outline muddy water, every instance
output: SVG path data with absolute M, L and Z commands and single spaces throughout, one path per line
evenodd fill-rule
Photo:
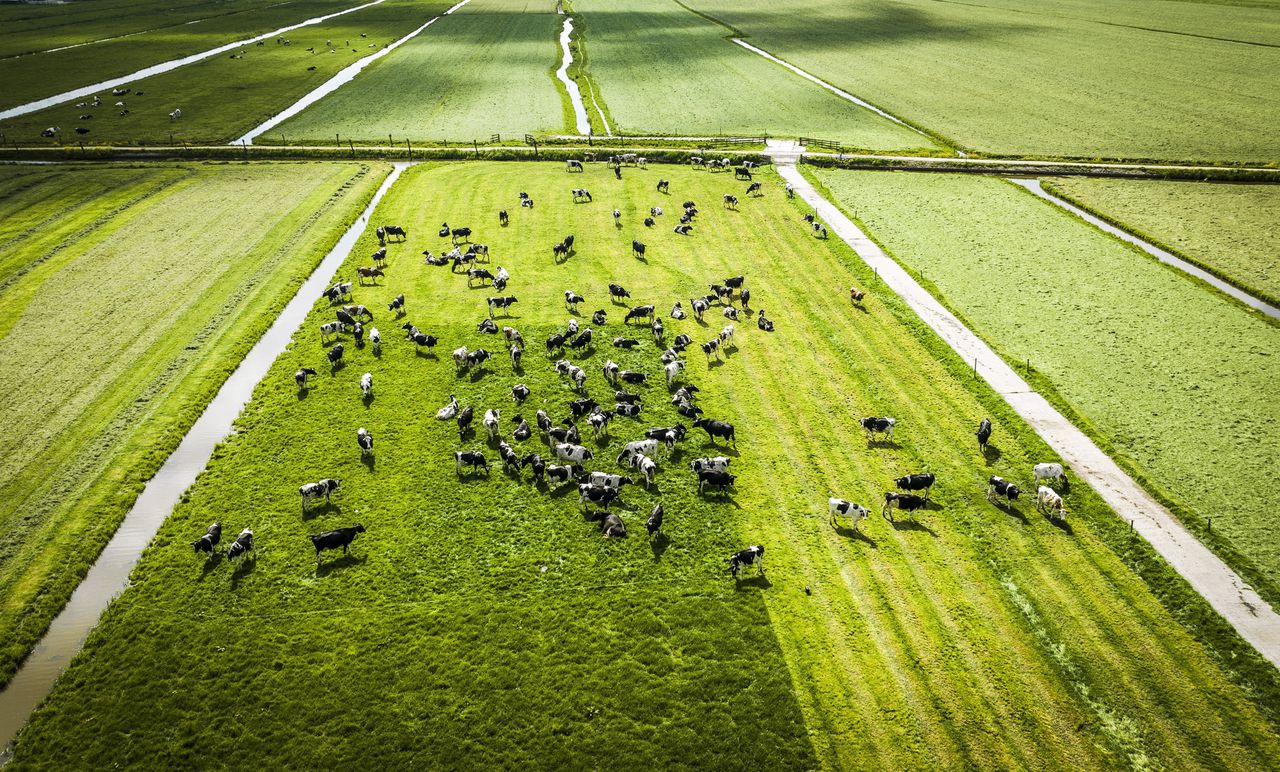
M 0 763 L 8 762 L 11 742 L 35 708 L 51 690 L 57 678 L 74 656 L 111 601 L 127 587 L 129 576 L 142 553 L 183 494 L 207 464 L 216 445 L 230 434 L 234 422 L 277 357 L 282 353 L 367 226 L 377 204 L 408 164 L 400 161 L 379 188 L 370 203 L 313 272 L 260 340 L 256 343 L 139 496 L 123 522 L 34 651 L 0 695 Z
M 103 91 L 104 101 L 110 99 L 110 90 L 150 76 L 161 74 L 201 60 L 276 37 L 296 29 L 317 24 L 333 18 L 381 4 L 387 0 L 372 0 L 361 5 L 310 19 L 250 38 L 226 44 L 212 49 L 147 67 L 133 73 L 75 89 L 32 102 L 6 109 L 0 111 L 0 120 L 16 117 L 52 107 L 65 102 L 86 98 Z
M 590 125 L 578 84 L 567 76 L 567 70 L 572 62 L 572 55 L 570 49 L 570 37 L 573 27 L 573 23 L 571 18 L 566 17 L 560 37 L 560 43 L 562 50 L 562 62 L 560 67 L 556 72 L 556 76 L 564 85 L 570 97 L 575 117 L 576 129 L 580 135 L 588 135 L 591 130 Z
M 1076 215 L 1098 228 L 1139 248 L 1161 261 L 1200 279 L 1245 304 L 1273 318 L 1280 318 L 1280 309 L 1242 290 L 1227 283 L 1205 270 L 1129 233 L 1046 191 L 1038 179 L 1012 179 L 1011 181 L 1025 188 L 1034 194 Z

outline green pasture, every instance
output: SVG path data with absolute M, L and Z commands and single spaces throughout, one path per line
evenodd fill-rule
M 525 132 L 562 132 L 566 129 L 563 106 L 552 75 L 560 60 L 558 37 L 563 17 L 555 15 L 552 4 L 522 0 L 474 0 L 460 10 L 441 19 L 386 58 L 370 66 L 360 77 L 279 126 L 289 141 L 331 141 L 336 134 L 358 141 L 385 143 L 389 134 L 397 141 L 487 141 L 495 133 L 522 140 Z M 262 141 L 275 142 L 277 137 L 267 136 Z
M 1053 525 L 1024 500 L 1006 512 L 982 497 L 989 474 L 1025 482 L 1046 448 L 891 296 L 881 293 L 845 245 L 815 239 L 771 172 L 760 172 L 765 194 L 725 210 L 719 197 L 744 187 L 726 175 L 671 167 L 613 175 L 600 164 L 570 175 L 558 164 L 467 164 L 416 166 L 385 197 L 371 222 L 406 226 L 408 243 L 389 245 L 387 277 L 355 289 L 355 301 L 371 307 L 384 342 L 380 356 L 346 338 L 345 366 L 330 372 L 317 326 L 334 315 L 323 299 L 257 390 L 236 428 L 143 556 L 130 587 L 115 603 L 17 743 L 15 769 L 92 767 L 100 764 L 186 766 L 239 757 L 263 766 L 628 767 L 894 768 L 1270 768 L 1280 757 L 1273 706 L 1274 676 L 1233 636 L 1204 637 L 1213 619 L 1176 578 L 1148 585 L 1160 563 L 1141 540 L 1116 541 L 1117 518 L 1080 482 L 1069 488 L 1067 525 Z M 726 322 L 715 310 L 704 325 L 665 318 L 671 305 L 739 273 L 778 330 L 765 334 L 744 318 L 721 364 L 688 350 L 686 374 L 707 414 L 736 424 L 735 490 L 699 497 L 687 461 L 726 452 L 696 431 L 662 464 L 655 491 L 629 486 L 619 508 L 631 536 L 611 542 L 580 512 L 574 492 L 538 490 L 525 475 L 504 475 L 478 424 L 485 408 L 499 408 L 508 439 L 514 415 L 544 408 L 561 424 L 574 395 L 555 374 L 541 341 L 565 324 L 564 289 L 586 296 L 583 312 L 608 311 L 591 351 L 568 355 L 588 371 L 587 393 L 604 403 L 610 392 L 599 371 L 607 358 L 650 374 L 641 420 L 616 419 L 588 468 L 616 471 L 612 456 L 646 427 L 676 422 L 645 327 L 626 327 L 605 286 L 621 282 L 636 302 L 656 304 L 670 334 L 706 341 Z M 513 278 L 507 292 L 520 300 L 500 323 L 519 327 L 529 344 L 521 372 L 514 372 L 497 337 L 477 333 L 491 289 L 467 289 L 465 276 L 423 264 L 421 252 L 448 249 L 437 228 L 468 225 Z M 929 469 L 940 476 L 929 511 L 892 525 L 875 513 L 858 531 L 826 521 L 830 494 L 875 506 L 895 475 Z M 229 537 L 253 527 L 259 555 L 236 566 L 195 557 L 190 544 L 215 519 Z M 329 553 L 318 567 L 307 534 L 359 522 L 367 527 L 347 558 Z M 755 542 L 767 546 L 767 576 L 734 583 L 725 571 L 728 553 Z M 403 292 L 409 321 L 441 339 L 434 355 L 415 352 L 385 304 Z M 476 409 L 477 435 L 460 441 L 454 424 L 434 418 L 451 393 Z M 297 486 L 330 475 L 344 481 L 331 503 L 300 514 Z M 498 352 L 486 370 L 458 376 L 448 353 L 459 344 Z M 897 417 L 895 441 L 869 444 L 854 421 L 865 414 Z M 484 450 L 494 464 L 491 475 L 455 476 L 453 450 Z M 702 205 L 692 236 L 672 234 L 673 212 L 685 198 Z M 656 501 L 666 508 L 665 537 L 649 543 L 643 521 Z M 368 231 L 339 275 L 349 279 L 378 246 Z M 984 414 L 996 423 L 991 451 L 982 456 L 971 434 Z M 362 425 L 376 436 L 376 457 L 362 461 L 354 437 Z M 308 364 L 321 370 L 306 393 L 295 389 L 293 371 Z M 573 232 L 577 253 L 557 264 L 550 245 Z M 508 391 L 518 381 L 533 389 L 527 404 L 516 407 Z M 847 286 L 869 289 L 863 308 L 848 305 Z M 589 187 L 595 202 L 572 205 L 570 187 Z M 644 341 L 630 353 L 609 345 L 615 335 Z M 374 399 L 360 399 L 361 373 L 374 375 Z M 653 205 L 667 209 L 652 230 L 640 223 Z M 630 256 L 633 237 L 648 244 L 645 262 Z M 670 196 L 653 192 L 658 176 L 671 179 Z M 534 435 L 518 452 L 546 451 Z M 533 196 L 534 209 L 518 207 L 517 192 Z M 1187 601 L 1167 610 L 1156 596 Z
M 0 59 L 0 81 L 6 85 L 0 93 L 0 108 L 11 107 L 133 72 L 146 67 L 206 50 L 360 4 L 359 0 L 296 0 L 296 2 L 244 5 L 240 12 L 214 15 L 205 20 L 168 26 L 128 37 L 47 53 Z M 22 47 L 30 50 L 34 45 L 42 49 L 56 46 L 46 45 L 48 30 L 38 30 Z M 101 19 L 113 15 L 98 8 L 87 28 L 98 29 Z M 142 23 L 160 27 L 163 18 L 148 14 Z M 109 105 L 117 101 L 104 92 L 103 99 Z M 294 31 L 302 38 L 309 28 Z
M 613 131 L 633 134 L 817 136 L 841 141 L 853 147 L 884 150 L 939 149 L 930 139 L 875 115 L 728 41 L 723 27 L 692 13 L 673 0 L 579 0 L 573 4 L 577 17 L 585 21 L 584 35 L 590 55 L 589 72 L 613 120 Z
M 687 0 L 685 4 L 734 28 L 751 43 L 902 118 L 938 134 L 966 150 L 997 154 L 1164 159 L 1219 162 L 1280 160 L 1280 135 L 1262 128 L 1280 123 L 1280 102 L 1273 97 L 1280 74 L 1280 9 L 1273 3 L 1245 7 L 1215 3 L 1084 0 L 1028 4 L 1005 0 L 980 4 L 920 0 L 790 1 Z M 703 59 L 690 59 L 689 69 L 700 72 Z M 821 138 L 841 126 L 833 122 Z
M 387 170 L 384 165 L 340 164 L 184 165 L 0 169 L 0 296 L 6 311 L 0 323 L 0 385 L 9 396 L 0 410 L 0 440 L 7 448 L 0 462 L 0 682 L 8 679 L 67 599 L 149 478 L 173 449 L 225 379 L 367 200 Z
M 922 276 L 935 292 L 1013 365 L 1031 364 L 1032 373 L 1080 418 L 1079 423 L 1153 491 L 1165 498 L 1192 529 L 1212 542 L 1269 597 L 1275 600 L 1280 582 L 1280 542 L 1274 536 L 1272 509 L 1280 490 L 1269 470 L 1280 455 L 1280 439 L 1274 429 L 1280 413 L 1274 386 L 1280 376 L 1280 327 L 1222 295 L 1002 180 L 959 175 L 915 175 L 817 171 L 816 176 L 895 258 Z
M 292 32 L 289 47 L 273 43 L 245 48 L 243 58 L 215 57 L 136 82 L 134 88 L 145 93 L 115 98 L 106 93 L 103 106 L 92 111 L 69 103 L 0 122 L 0 131 L 22 143 L 151 144 L 222 142 L 233 140 L 289 106 L 349 65 L 398 39 L 449 7 L 447 3 L 416 0 L 388 0 L 382 4 Z M 41 131 L 48 126 L 60 126 L 62 135 L 54 139 L 41 139 Z M 122 117 L 114 103 L 123 99 L 131 114 Z M 168 115 L 175 108 L 182 108 L 182 118 L 173 122 Z M 79 125 L 91 131 L 79 136 L 74 130 Z M 81 114 L 93 114 L 92 120 L 79 121 Z M 329 40 L 336 45 L 331 49 L 324 45 Z
M 1043 180 L 1046 189 L 1202 267 L 1226 281 L 1273 303 L 1280 303 L 1280 188 L 1266 185 L 1189 183 L 1111 180 L 1079 177 Z

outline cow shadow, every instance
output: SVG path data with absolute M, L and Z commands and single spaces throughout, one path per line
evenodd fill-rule
M 358 556 L 348 553 L 336 559 L 326 562 L 319 563 L 316 569 L 316 576 L 321 579 L 333 572 L 342 570 L 352 566 L 361 565 L 367 561 L 367 556 Z
M 416 356 L 435 360 L 439 360 L 433 349 L 428 349 L 425 353 L 421 348 L 415 347 L 415 352 Z
M 1011 503 L 1003 503 L 998 500 L 992 503 L 999 509 L 1007 514 L 1020 520 L 1024 525 L 1028 525 L 1029 521 L 1024 512 L 1015 505 Z
M 345 360 L 339 360 L 338 362 L 331 364 L 330 370 L 331 376 L 342 370 L 347 366 Z
M 649 262 L 646 257 L 642 255 L 636 254 L 635 259 L 643 264 L 648 265 Z
M 374 395 L 371 393 L 362 395 L 362 403 L 367 410 L 371 405 L 374 399 Z
M 251 574 L 256 570 L 257 559 L 256 554 L 251 554 L 240 559 L 233 569 L 230 583 L 233 590 L 237 589 L 240 582 Z
M 711 448 L 717 451 L 722 455 L 733 458 L 740 458 L 740 453 L 736 448 L 719 445 L 709 440 L 704 441 L 701 447 L 706 448 Z
M 311 520 L 323 514 L 339 514 L 342 508 L 337 504 L 331 501 L 327 501 L 322 504 L 313 505 L 307 508 L 303 511 L 302 518 L 303 522 Z
M 1002 456 L 1002 452 L 999 447 L 988 443 L 981 451 L 987 465 L 989 466 L 1000 460 Z
M 555 499 L 562 498 L 572 492 L 576 492 L 576 486 L 567 482 L 566 483 L 558 484 L 554 487 L 548 487 L 548 491 L 549 497 Z
M 215 548 L 214 552 L 206 557 L 201 568 L 201 573 L 198 581 L 203 581 L 209 574 L 220 566 L 223 560 L 224 554 Z
M 1074 530 L 1070 524 L 1065 518 L 1059 519 L 1053 517 L 1049 515 L 1043 515 L 1049 523 L 1060 530 L 1067 535 L 1074 536 Z
M 773 586 L 765 574 L 759 574 L 748 578 L 740 578 L 735 580 L 735 591 L 741 592 L 750 589 L 768 589 Z
M 477 383 L 492 372 L 484 368 L 479 368 L 469 373 L 469 379 L 471 383 Z
M 664 532 L 660 532 L 648 541 L 653 555 L 655 563 L 660 563 L 664 554 L 670 545 L 670 541 Z
M 716 359 L 714 360 L 708 360 L 708 369 L 710 370 L 718 368 L 723 366 L 727 363 L 722 359 Z
M 306 388 L 297 390 L 297 400 L 302 401 L 308 398 L 310 393 L 310 389 Z
M 859 303 L 851 303 L 852 307 L 857 310 L 865 314 L 869 314 L 869 311 L 863 304 Z
M 372 475 L 376 470 L 376 455 L 371 453 L 362 454 L 361 462 Z
M 922 522 L 912 519 L 905 519 L 891 521 L 892 527 L 897 531 L 902 532 L 906 531 L 921 532 L 927 533 L 931 536 L 936 538 L 938 534 Z
M 701 499 L 706 502 L 723 503 L 731 505 L 736 509 L 742 508 L 733 496 L 726 492 L 708 491 L 700 495 Z
M 878 548 L 878 543 L 860 529 L 837 525 L 833 528 L 837 534 L 842 537 L 853 540 L 861 541 L 873 548 Z
M 874 439 L 868 439 L 867 444 L 867 448 L 878 448 L 901 449 L 901 445 L 894 440 L 886 439 L 882 439 L 878 440 Z
M 487 471 L 482 478 L 478 471 L 462 471 L 456 473 L 457 479 L 460 484 L 472 484 L 480 482 L 488 482 L 491 475 Z

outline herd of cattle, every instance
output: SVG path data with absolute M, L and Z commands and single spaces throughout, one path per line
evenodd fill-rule
M 642 438 L 627 442 L 613 460 L 622 473 L 586 469 L 596 454 L 582 443 L 582 420 L 599 443 L 609 442 L 609 425 L 618 417 L 639 419 L 646 396 L 628 389 L 649 386 L 649 372 L 624 369 L 609 357 L 599 371 L 610 392 L 611 408 L 587 396 L 588 371 L 564 356 L 567 348 L 581 359 L 595 354 L 595 331 L 577 320 L 584 297 L 573 290 L 564 291 L 564 305 L 573 315 L 562 331 L 554 331 L 543 343 L 547 365 L 578 398 L 567 401 L 568 415 L 559 426 L 545 409 L 537 409 L 533 428 L 520 414 L 507 422 L 500 407 L 462 406 L 454 394 L 436 413 L 437 420 L 455 423 L 461 443 L 475 434 L 474 420 L 479 411 L 485 437 L 504 473 L 520 479 L 527 469 L 535 486 L 553 493 L 567 484 L 576 486 L 580 506 L 608 538 L 625 537 L 628 528 L 612 507 L 620 502 L 624 486 L 639 485 L 654 491 L 662 460 L 671 458 L 692 430 L 702 429 L 710 445 L 738 446 L 735 427 L 727 421 L 705 417 L 697 399 L 701 390 L 686 379 L 685 352 L 695 344 L 710 364 L 724 352 L 735 351 L 735 324 L 740 312 L 755 313 L 758 329 L 770 333 L 776 328 L 763 309 L 753 309 L 745 274 L 708 284 L 709 293 L 689 300 L 691 312 L 699 322 L 716 306 L 729 323 L 708 341 L 696 344 L 688 333 L 670 338 L 654 304 L 630 306 L 631 293 L 619 283 L 608 284 L 609 303 L 627 308 L 622 322 L 629 334 L 642 324 L 653 339 L 656 362 L 675 412 L 691 422 L 645 428 Z M 424 250 L 425 263 L 466 273 L 468 287 L 488 285 L 501 292 L 511 280 L 510 273 L 500 265 L 492 272 L 477 265 L 489 262 L 489 247 L 472 241 L 473 229 L 442 224 L 438 236 L 451 239 L 451 249 L 438 258 Z M 341 280 L 324 291 L 336 318 L 320 325 L 321 342 L 349 333 L 358 349 L 368 343 L 379 356 L 383 340 L 369 308 L 352 302 L 353 283 Z M 516 295 L 487 296 L 487 314 L 476 330 L 500 340 L 515 376 L 523 373 L 524 337 L 516 327 L 498 325 L 495 316 L 509 317 Z M 897 490 L 885 491 L 881 514 L 892 523 L 894 509 L 908 514 L 928 507 L 936 475 L 919 471 L 893 480 Z M 733 490 L 736 480 L 729 455 L 694 458 L 688 465 L 701 496 Z M 1034 466 L 1037 509 L 1056 519 L 1066 517 L 1063 499 L 1046 481 L 1067 481 L 1062 464 L 1047 463 Z M 388 223 L 375 229 L 380 248 L 371 255 L 373 265 L 356 268 L 361 284 L 384 277 L 388 244 L 407 241 L 407 229 Z M 323 551 L 341 548 L 345 555 L 364 526 L 359 524 L 310 536 L 319 563 Z M 471 351 L 465 344 L 453 350 L 451 357 L 458 377 L 492 366 L 493 353 L 482 346 Z M 490 461 L 483 450 L 461 449 L 452 453 L 458 477 L 490 472 Z M 870 443 L 894 440 L 895 418 L 875 415 L 858 420 Z M 845 517 L 855 527 L 869 514 L 866 507 L 834 496 L 827 501 L 831 524 Z M 744 567 L 753 566 L 762 574 L 764 547 L 756 544 L 729 556 L 729 571 L 736 580 Z M 323 479 L 299 487 L 304 515 L 311 500 L 328 499 L 342 487 L 338 479 Z M 988 481 L 986 499 L 1011 505 L 1023 493 L 1018 486 L 993 474 Z M 400 326 L 416 350 L 432 350 L 439 341 L 407 321 Z M 227 549 L 231 561 L 254 553 L 253 532 L 246 527 Z M 214 522 L 194 544 L 196 551 L 212 555 L 221 538 L 221 525 Z M 658 502 L 645 521 L 650 540 L 660 537 L 665 511 Z M 331 374 L 342 368 L 346 346 L 337 341 L 327 351 Z M 362 457 L 374 453 L 374 435 L 361 426 L 355 436 Z M 695 201 L 684 201 L 681 225 L 688 235 L 699 212 Z M 555 260 L 573 253 L 575 239 L 571 233 L 553 246 Z M 400 293 L 387 306 L 397 322 L 406 314 L 406 296 Z M 358 381 L 365 404 L 373 398 L 373 374 L 366 371 Z M 533 392 L 525 383 L 515 383 L 510 392 L 515 405 L 520 406 Z M 642 344 L 628 335 L 612 337 L 612 347 L 628 351 Z M 984 417 L 976 435 L 985 454 L 993 427 Z M 547 455 L 516 449 L 534 437 L 534 426 Z M 294 375 L 301 393 L 317 370 L 303 366 Z M 570 192 L 573 203 L 590 203 L 595 199 L 584 187 Z M 676 321 L 688 318 L 681 300 L 673 303 L 669 316 Z M 591 324 L 606 326 L 608 313 L 603 307 L 591 314 Z M 664 209 L 651 207 L 644 225 L 651 225 Z M 805 219 L 822 238 L 826 230 L 808 214 Z M 642 258 L 647 247 L 636 239 L 632 254 Z M 736 209 L 738 197 L 726 193 L 724 206 Z M 865 294 L 853 287 L 850 300 L 860 304 Z M 499 213 L 499 225 L 506 226 L 511 220 L 505 209 Z M 532 198 L 520 192 L 520 206 L 531 208 Z M 746 194 L 759 194 L 762 186 L 753 180 Z M 660 179 L 658 192 L 668 192 L 670 183 Z M 580 170 L 580 164 L 569 163 L 569 171 Z

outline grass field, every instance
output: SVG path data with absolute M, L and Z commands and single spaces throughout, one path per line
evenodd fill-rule
M 7 108 L 136 71 L 145 67 L 196 53 L 285 26 L 361 4 L 358 0 L 297 0 L 287 3 L 259 4 L 240 13 L 218 15 L 206 20 L 159 29 L 129 37 L 53 52 L 0 60 L 0 79 L 6 86 L 0 99 L 0 108 Z M 97 28 L 97 21 L 90 23 L 89 29 Z M 98 8 L 103 17 L 111 15 Z M 42 30 L 36 39 L 44 40 Z
M 1115 536 L 1119 522 L 1083 484 L 1071 488 L 1069 526 L 1054 527 L 1025 503 L 1006 513 L 983 500 L 984 480 L 994 472 L 1021 481 L 1046 449 L 892 298 L 871 292 L 863 310 L 849 308 L 843 288 L 868 279 L 847 247 L 815 240 L 768 171 L 765 195 L 729 212 L 714 202 L 735 185 L 724 176 L 673 168 L 631 173 L 618 183 L 600 165 L 569 177 L 558 164 L 469 164 L 412 168 L 385 197 L 372 221 L 404 224 L 409 243 L 391 246 L 388 277 L 354 298 L 372 308 L 385 341 L 381 357 L 350 345 L 346 365 L 298 394 L 292 372 L 325 361 L 315 327 L 333 314 L 323 301 L 259 388 L 233 435 L 161 530 L 121 596 L 17 743 L 16 769 L 139 764 L 187 765 L 236 756 L 271 766 L 714 766 L 942 768 L 1266 768 L 1280 759 L 1274 712 L 1275 674 L 1229 634 L 1198 644 L 1214 617 L 1176 579 L 1151 587 L 1125 564 L 1163 571 L 1141 539 Z M 559 422 L 574 395 L 555 377 L 540 341 L 565 322 L 562 291 L 573 289 L 610 314 L 584 364 L 590 395 L 604 401 L 603 360 L 657 374 L 653 344 L 624 353 L 606 342 L 627 332 L 604 287 L 613 280 L 662 309 L 738 272 L 779 328 L 769 335 L 744 322 L 723 364 L 711 368 L 691 350 L 687 373 L 708 413 L 738 426 L 737 487 L 730 495 L 699 497 L 685 465 L 691 457 L 720 453 L 698 434 L 662 465 L 657 492 L 627 487 L 622 512 L 632 537 L 609 542 L 579 512 L 573 495 L 550 494 L 500 471 L 461 481 L 450 464 L 453 449 L 486 447 L 433 417 L 452 392 L 466 405 L 501 408 L 508 437 L 513 414 L 545 406 Z M 513 277 L 508 291 L 520 299 L 509 319 L 530 341 L 522 373 L 499 355 L 487 373 L 456 377 L 447 353 L 456 346 L 502 348 L 476 330 L 489 290 L 466 290 L 464 277 L 421 263 L 420 250 L 448 247 L 435 233 L 441 221 L 470 226 Z M 940 475 L 932 509 L 895 527 L 874 515 L 858 534 L 825 522 L 828 494 L 874 505 L 893 476 L 926 467 Z M 189 543 L 214 519 L 230 533 L 252 526 L 262 554 L 238 567 L 195 559 Z M 676 420 L 661 384 L 645 387 L 643 420 L 618 419 L 590 469 L 614 469 L 611 454 L 646 427 Z M 368 527 L 348 558 L 330 556 L 318 570 L 306 534 L 356 522 Z M 692 237 L 671 234 L 669 214 L 650 232 L 638 223 L 649 207 L 687 198 L 705 205 Z M 384 306 L 398 292 L 407 295 L 407 319 L 441 338 L 439 358 L 415 354 Z M 726 554 L 752 542 L 768 546 L 769 576 L 734 585 L 725 572 Z M 329 475 L 345 481 L 332 504 L 299 516 L 297 485 Z M 870 446 L 852 421 L 860 415 L 896 415 L 896 441 Z M 666 539 L 648 544 L 642 522 L 655 500 L 666 507 Z M 723 319 L 667 321 L 668 331 L 707 340 Z M 971 434 L 983 414 L 995 420 L 994 451 L 981 457 Z M 359 425 L 377 437 L 376 461 L 362 462 L 353 439 Z M 549 247 L 568 231 L 577 235 L 577 254 L 555 265 Z M 342 273 L 349 276 L 377 245 L 367 233 Z M 363 404 L 356 384 L 364 371 L 373 372 L 375 397 Z M 586 184 L 597 201 L 572 206 L 567 189 Z M 520 380 L 534 393 L 516 410 L 508 388 Z M 628 255 L 635 236 L 648 242 L 647 263 Z M 658 175 L 672 179 L 670 198 L 652 192 Z M 518 190 L 532 194 L 536 209 L 515 207 Z M 1177 605 L 1177 617 L 1159 604 L 1153 589 Z M 510 227 L 496 226 L 500 207 L 512 211 Z
M 291 46 L 271 44 L 244 49 L 244 58 L 215 57 L 136 82 L 134 88 L 145 92 L 143 96 L 130 95 L 123 98 L 131 113 L 125 117 L 110 107 L 117 100 L 107 95 L 101 108 L 87 112 L 95 117 L 87 121 L 77 120 L 86 110 L 68 103 L 0 123 L 0 131 L 25 143 L 152 144 L 175 142 L 225 142 L 234 139 L 286 108 L 348 65 L 368 55 L 408 33 L 433 16 L 449 8 L 447 3 L 418 0 L 390 0 L 379 5 L 290 33 Z M 55 139 L 41 139 L 41 131 L 48 126 L 60 126 L 63 134 Z M 167 115 L 175 108 L 182 108 L 182 119 L 172 122 Z M 90 134 L 76 135 L 75 126 L 90 128 Z M 325 48 L 326 41 L 333 41 L 339 47 Z
M 723 28 L 686 10 L 673 0 L 624 0 L 605 2 L 579 0 L 573 4 L 578 17 L 585 20 L 584 34 L 590 57 L 590 73 L 619 132 L 682 135 L 721 134 L 817 136 L 842 141 L 853 147 L 889 150 L 936 148 L 929 139 L 877 116 L 726 40 Z
M 0 296 L 7 311 L 0 323 L 0 384 L 10 396 L 0 410 L 0 439 L 8 449 L 0 460 L 0 681 L 7 680 L 66 600 L 142 488 L 232 370 L 380 182 L 386 167 L 350 164 L 270 165 L 250 166 L 89 167 L 58 169 L 7 167 L 0 170 Z
M 561 22 L 551 4 L 526 0 L 475 0 L 441 20 L 389 56 L 368 68 L 357 80 L 280 125 L 286 136 L 328 141 L 336 133 L 362 141 L 385 142 L 389 133 L 402 143 L 405 137 L 421 142 L 487 140 L 494 133 L 517 137 L 526 132 L 565 131 L 563 105 L 551 74 L 559 60 L 558 36 Z
M 1060 178 L 1044 181 L 1045 187 L 1162 247 L 1185 258 L 1229 282 L 1275 304 L 1280 303 L 1280 231 L 1275 220 L 1280 209 L 1280 191 L 1275 186 L 1127 181 L 1084 178 Z
M 729 0 L 688 0 L 687 5 L 738 29 L 750 42 L 892 113 L 941 135 L 967 150 L 993 153 L 1085 157 L 1148 158 L 1208 161 L 1275 161 L 1280 159 L 1280 135 L 1257 128 L 1280 123 L 1280 103 L 1271 96 L 1280 74 L 1280 8 L 1203 3 L 1080 0 L 1030 4 L 1001 0 L 994 3 L 868 0 L 845 3 L 817 0 L 742 3 Z
M 1013 364 L 1030 364 L 1083 419 L 1083 424 L 1157 493 L 1172 500 L 1183 520 L 1205 538 L 1206 517 L 1213 516 L 1213 537 L 1229 546 L 1228 557 L 1275 603 L 1280 582 L 1280 543 L 1274 538 L 1271 510 L 1280 493 L 1270 475 L 1257 475 L 1280 457 L 1280 439 L 1273 430 L 1280 413 L 1273 386 L 1280 374 L 1274 355 L 1280 348 L 1280 327 L 1004 181 L 979 177 L 820 172 L 816 175 L 897 259 L 925 276 L 939 295 Z

